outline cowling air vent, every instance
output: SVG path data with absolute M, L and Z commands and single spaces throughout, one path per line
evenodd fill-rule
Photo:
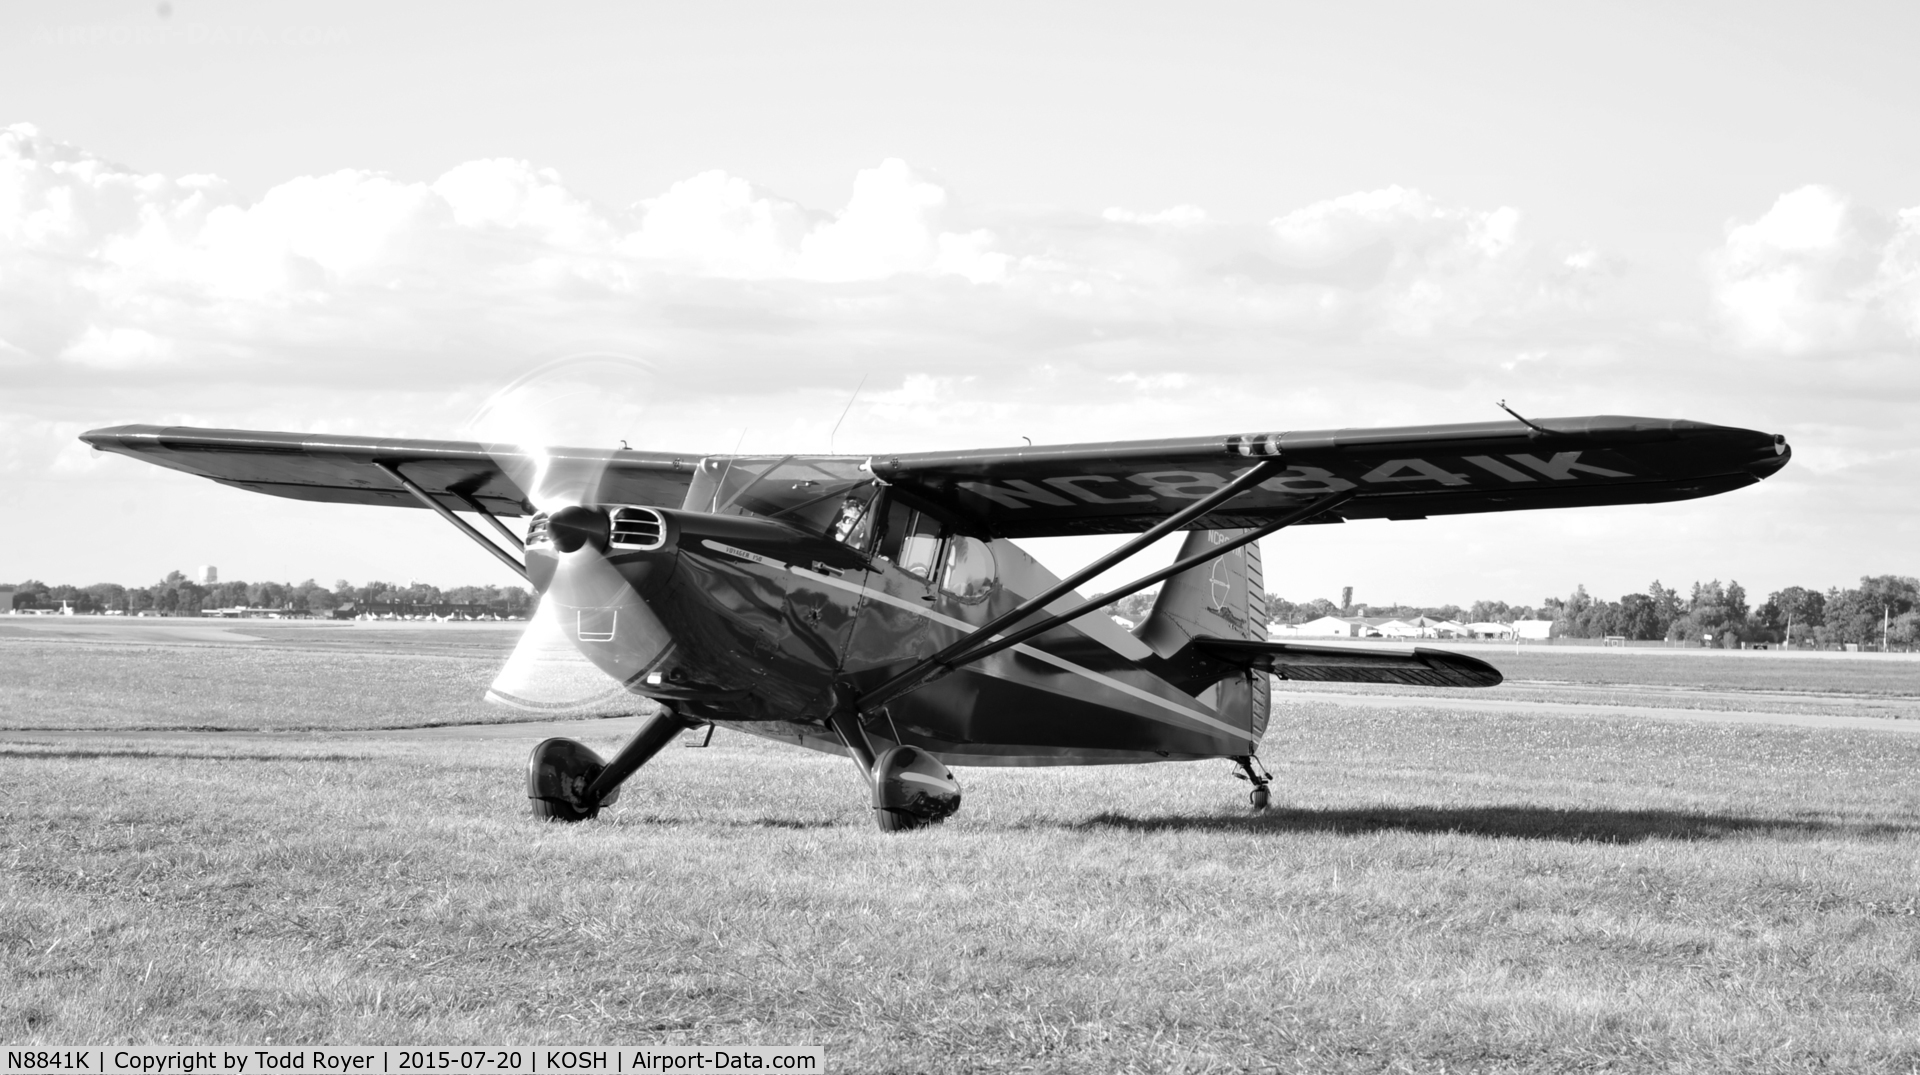
M 537 512 L 530 517 L 527 528 L 525 543 L 528 546 L 551 544 L 548 512 Z
M 659 549 L 664 543 L 665 526 L 662 517 L 651 509 L 639 507 L 618 507 L 611 510 L 611 526 L 609 544 L 613 547 L 644 550 Z

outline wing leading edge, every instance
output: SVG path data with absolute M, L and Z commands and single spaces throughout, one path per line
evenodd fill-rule
M 978 536 L 1013 538 L 1144 531 L 1224 485 L 1253 465 L 1272 461 L 1279 470 L 1197 523 L 1205 528 L 1250 528 L 1290 514 L 1330 493 L 1352 490 L 1353 497 L 1315 522 L 1373 518 L 1410 519 L 1432 515 L 1672 501 L 1707 496 L 1759 482 L 1792 458 L 1783 436 L 1683 420 L 1604 416 L 1387 428 L 1295 432 L 873 456 L 865 466 L 911 502 Z M 89 431 L 80 438 L 95 447 L 252 491 L 312 501 L 418 507 L 419 503 L 376 464 L 395 465 L 451 510 L 465 510 L 467 497 L 499 516 L 530 514 L 529 496 L 517 477 L 536 469 L 521 450 L 467 442 L 130 425 Z M 700 462 L 695 454 L 546 448 L 546 474 L 576 486 L 583 474 L 600 502 L 679 506 Z
M 1602 416 L 1388 428 L 1296 432 L 886 456 L 871 460 L 872 472 L 929 508 L 998 538 L 1141 531 L 1223 485 L 1255 463 L 1277 459 L 1286 468 L 1206 518 L 1200 525 L 1213 528 L 1256 527 L 1330 493 L 1355 489 L 1355 497 L 1319 521 L 1374 518 L 1409 519 L 1432 515 L 1670 501 L 1713 495 L 1758 482 L 1786 465 L 1792 453 L 1781 436 L 1684 420 Z
M 393 465 L 451 510 L 468 510 L 467 498 L 499 516 L 530 515 L 533 509 L 520 477 L 538 472 L 555 484 L 594 482 L 599 502 L 679 506 L 695 471 L 698 456 L 554 447 L 536 461 L 519 450 L 471 442 L 129 425 L 89 431 L 80 438 L 98 450 L 117 453 L 254 492 L 318 502 L 416 507 L 423 506 L 375 463 Z

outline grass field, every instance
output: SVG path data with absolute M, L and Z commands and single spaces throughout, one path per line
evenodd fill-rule
M 1286 705 L 1262 751 L 1278 777 L 1275 810 L 1252 818 L 1224 763 L 1053 770 L 961 770 L 968 804 L 943 828 L 889 839 L 874 831 L 849 762 L 720 732 L 710 750 L 668 750 L 597 824 L 559 828 L 527 820 L 521 782 L 528 737 L 507 726 L 457 738 L 429 731 L 354 731 L 479 703 L 429 697 L 490 674 L 435 646 L 482 645 L 479 636 L 341 634 L 178 645 L 77 637 L 0 638 L 0 698 L 33 690 L 40 727 L 201 727 L 196 705 L 254 733 L 0 735 L 0 1038 L 12 1043 L 171 1042 L 821 1043 L 834 1071 L 1914 1071 L 1920 1064 L 1920 734 L 1695 723 L 1611 714 L 1575 719 L 1433 709 L 1411 695 L 1382 710 L 1326 700 Z M 1653 660 L 1711 691 L 1739 691 L 1715 657 L 1589 658 L 1584 674 L 1677 690 L 1640 669 Z M 1802 673 L 1749 695 L 1903 695 L 1920 665 L 1864 689 L 1846 664 L 1806 661 Z M 330 734 L 284 734 L 297 723 L 251 711 L 285 705 Z M 53 668 L 93 672 L 68 706 Z M 295 670 L 325 660 L 350 661 L 324 685 Z M 192 687 L 192 699 L 149 697 L 159 682 Z M 9 699 L 0 719 L 19 729 L 25 712 Z
M 518 721 L 527 715 L 485 703 L 481 697 L 517 641 L 520 624 L 452 624 L 440 626 L 252 621 L 45 619 L 0 625 L 0 729 L 253 730 L 325 730 L 387 728 Z

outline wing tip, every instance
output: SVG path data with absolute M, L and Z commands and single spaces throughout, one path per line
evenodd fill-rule
M 1495 666 L 1479 658 L 1451 651 L 1415 647 L 1414 654 L 1435 671 L 1453 680 L 1457 687 L 1488 687 L 1497 686 L 1504 682 L 1504 676 Z

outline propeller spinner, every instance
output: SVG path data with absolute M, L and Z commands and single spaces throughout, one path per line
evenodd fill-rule
M 586 354 L 543 365 L 493 394 L 468 425 L 536 509 L 525 545 L 530 578 L 540 595 L 527 629 L 488 692 L 488 700 L 539 712 L 633 712 L 636 700 L 625 688 L 668 655 L 672 639 L 609 555 L 613 539 L 610 511 L 599 503 L 599 489 L 611 453 L 603 449 L 565 449 L 553 445 L 585 440 L 592 444 L 619 443 L 640 425 L 642 402 L 651 396 L 652 368 L 636 359 Z

